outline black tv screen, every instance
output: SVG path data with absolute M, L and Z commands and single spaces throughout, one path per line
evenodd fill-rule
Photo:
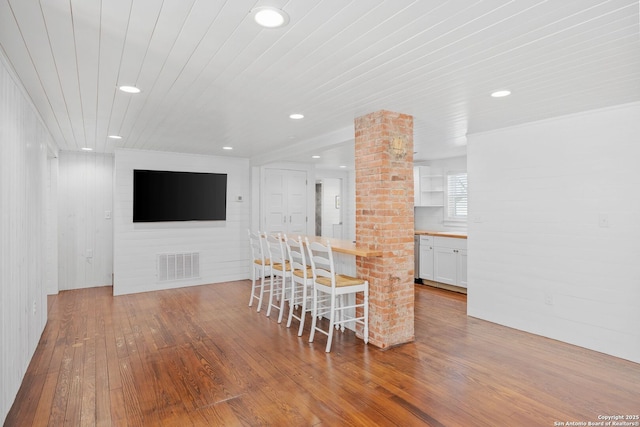
M 146 170 L 134 170 L 133 185 L 133 222 L 193 221 L 217 221 L 226 220 L 227 174 Z

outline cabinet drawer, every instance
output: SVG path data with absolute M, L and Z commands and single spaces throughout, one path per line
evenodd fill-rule
M 433 236 L 425 235 L 421 235 L 419 236 L 420 240 L 420 244 L 421 248 L 423 245 L 433 245 Z
M 467 240 L 460 238 L 454 238 L 435 236 L 434 241 L 434 246 L 439 247 L 455 249 L 467 249 Z

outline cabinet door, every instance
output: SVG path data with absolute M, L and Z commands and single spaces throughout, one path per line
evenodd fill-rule
M 419 259 L 420 265 L 420 278 L 428 280 L 434 280 L 434 253 L 433 246 L 429 245 L 425 245 L 424 248 L 421 244 L 420 249 Z
M 467 249 L 458 249 L 457 260 L 457 281 L 456 285 L 462 287 L 467 288 Z
M 442 283 L 456 285 L 457 265 L 457 255 L 456 250 L 450 248 L 438 247 L 434 247 L 434 280 Z

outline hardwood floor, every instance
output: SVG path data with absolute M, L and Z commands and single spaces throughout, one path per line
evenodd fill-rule
M 248 306 L 250 283 L 243 281 L 116 297 L 112 297 L 110 287 L 67 291 L 49 298 L 49 321 L 5 426 L 229 426 L 242 425 L 309 426 L 313 425 L 552 426 L 572 421 L 597 422 L 599 415 L 640 414 L 640 365 L 559 342 L 520 332 L 466 316 L 466 295 L 416 285 L 416 342 L 383 351 L 366 345 L 349 331 L 335 335 L 331 354 L 324 354 L 325 337 L 320 336 L 310 345 L 307 332 L 299 339 L 296 328 L 283 325 Z

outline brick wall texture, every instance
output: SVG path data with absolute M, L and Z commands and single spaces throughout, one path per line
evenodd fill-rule
M 384 348 L 414 341 L 414 211 L 413 180 L 413 116 L 382 110 L 355 119 L 356 218 L 356 239 L 359 244 L 366 244 L 383 252 L 381 257 L 357 258 L 357 275 L 369 279 L 370 292 L 369 307 L 369 341 L 374 345 Z

